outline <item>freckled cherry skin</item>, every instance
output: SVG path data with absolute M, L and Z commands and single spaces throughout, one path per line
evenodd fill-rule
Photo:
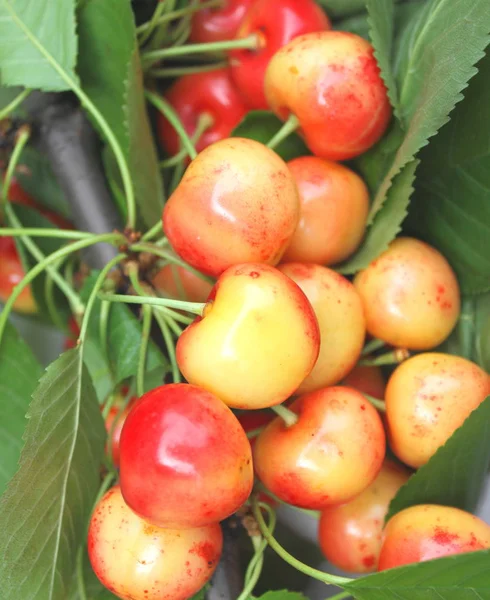
M 156 290 L 165 297 L 193 302 L 205 302 L 211 292 L 213 285 L 209 282 L 199 277 L 188 269 L 174 264 L 168 264 L 158 271 L 151 280 Z
M 385 452 L 385 433 L 378 413 L 357 390 L 345 387 L 330 387 L 298 397 L 289 408 L 299 416 L 298 422 L 288 428 L 279 416 L 258 436 L 254 448 L 254 465 L 258 476 L 267 488 L 284 501 L 302 508 L 317 509 L 347 501 L 363 491 L 376 477 L 382 465 Z
M 122 494 L 130 508 L 150 523 L 161 527 L 181 529 L 205 526 L 222 520 L 232 514 L 247 500 L 253 486 L 253 471 L 250 445 L 242 428 L 233 413 L 215 396 L 195 386 L 186 384 L 171 384 L 156 388 L 139 399 L 126 419 L 120 441 L 120 473 Z
M 165 94 L 165 98 L 174 108 L 188 134 L 193 136 L 200 115 L 207 113 L 214 121 L 199 138 L 195 145 L 198 152 L 213 143 L 228 137 L 248 111 L 238 92 L 231 81 L 229 69 L 220 69 L 208 72 L 185 75 L 176 80 Z M 180 149 L 180 139 L 173 126 L 159 113 L 157 124 L 160 142 L 170 155 L 176 154 Z
M 222 5 L 218 7 L 203 8 L 193 15 L 191 23 L 191 29 L 189 40 L 193 43 L 206 43 L 233 39 L 253 1 L 254 0 L 223 0 Z
M 4 303 L 8 300 L 17 284 L 23 279 L 25 272 L 15 244 L 14 238 L 10 237 L 0 237 L 0 302 Z M 14 310 L 20 313 L 29 314 L 33 314 L 37 312 L 37 306 L 33 297 L 30 286 L 24 288 L 20 295 L 14 303 Z
M 343 380 L 343 384 L 358 390 L 375 398 L 384 399 L 385 394 L 386 384 L 381 368 L 376 366 L 372 366 L 356 365 Z
M 384 531 L 378 569 L 380 571 L 408 564 L 426 561 L 451 555 L 482 550 L 490 547 L 490 527 L 482 520 L 465 511 L 451 507 L 435 505 L 418 505 L 403 510 L 390 519 Z
M 463 358 L 453 355 L 438 353 L 422 353 L 407 360 L 397 367 L 388 381 L 385 397 L 388 428 L 392 450 L 403 462 L 415 468 L 422 466 L 465 420 L 469 415 L 490 393 L 490 377 L 477 365 Z
M 327 16 L 314 0 L 256 0 L 249 9 L 237 33 L 237 38 L 244 38 L 254 34 L 259 34 L 260 46 L 255 50 L 241 49 L 229 51 L 232 78 L 237 88 L 249 107 L 253 109 L 269 109 L 264 90 L 264 80 L 267 67 L 274 54 L 281 48 L 297 37 L 308 33 L 328 30 L 332 27 Z
M 283 261 L 311 262 L 328 266 L 340 262 L 348 257 L 357 249 L 365 233 L 369 204 L 369 193 L 362 179 L 350 169 L 340 164 L 311 156 L 297 158 L 287 163 L 298 188 L 300 199 L 300 220 L 292 239 L 283 257 Z
M 405 469 L 392 461 L 386 460 L 374 482 L 359 495 L 346 503 L 327 508 L 322 511 L 319 523 L 319 539 L 321 550 L 329 562 L 346 572 L 357 573 L 367 573 L 376 571 L 382 543 L 382 534 L 385 518 L 391 501 L 399 489 L 409 479 L 409 472 Z
M 313 391 L 337 383 L 354 367 L 361 353 L 365 336 L 365 319 L 361 301 L 354 287 L 346 278 L 332 270 L 315 264 L 295 263 L 285 263 L 278 267 L 280 271 L 289 277 L 301 288 L 312 305 L 319 323 L 321 344 L 318 359 L 311 373 L 301 384 L 296 392 L 300 394 Z
M 182 530 L 158 528 L 147 523 L 132 511 L 124 501 L 119 486 L 113 486 L 96 506 L 90 522 L 88 536 L 88 553 L 93 570 L 103 585 L 123 600 L 187 600 L 202 588 L 212 576 L 222 552 L 222 532 L 218 523 L 199 528 Z
M 228 267 L 245 262 L 258 262 L 278 264 L 293 234 L 299 220 L 299 197 L 295 183 L 284 161 L 275 153 L 259 142 L 242 138 L 231 138 L 213 144 L 207 148 L 190 164 L 179 185 L 166 204 L 163 214 L 163 228 L 174 250 L 189 264 L 205 274 L 217 277 Z
M 332 160 L 345 160 L 362 154 L 381 138 L 391 118 L 391 110 L 386 91 L 370 44 L 355 34 L 339 31 L 328 31 L 319 33 L 312 33 L 296 38 L 276 53 L 270 62 L 265 76 L 265 93 L 270 108 L 281 118 L 286 119 L 291 112 L 297 117 L 307 145 L 316 156 Z
M 235 408 L 250 409 L 266 408 L 282 402 L 292 394 L 311 371 L 317 359 L 320 345 L 320 334 L 316 317 L 310 303 L 299 287 L 290 279 L 274 268 L 264 264 L 246 264 L 231 267 L 219 278 L 202 317 L 197 318 L 180 336 L 176 349 L 178 365 L 185 378 L 190 382 L 212 392 L 228 405 Z
M 448 262 L 438 251 L 427 244 L 413 238 L 402 237 L 393 241 L 387 250 L 383 253 L 364 270 L 359 272 L 354 279 L 354 284 L 363 302 L 366 315 L 368 332 L 394 346 L 418 350 L 426 350 L 436 347 L 448 337 L 455 325 L 460 313 L 460 294 L 457 279 Z

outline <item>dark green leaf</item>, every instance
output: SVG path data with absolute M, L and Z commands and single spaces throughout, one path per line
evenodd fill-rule
M 49 366 L 42 378 L 31 402 L 18 472 L 10 482 L 0 504 L 0 586 L 2 590 L 2 600 L 64 600 L 74 571 L 75 549 L 84 541 L 87 521 L 99 486 L 99 469 L 103 454 L 106 435 L 104 425 L 91 381 L 82 361 L 81 352 L 79 348 L 67 352 Z
M 17 470 L 18 462 L 23 443 L 22 437 L 26 423 L 25 417 L 32 394 L 36 387 L 42 372 L 41 367 L 33 355 L 29 347 L 19 335 L 14 327 L 8 323 L 0 345 L 0 406 L 0 453 L 1 457 L 0 466 L 0 494 L 3 492 L 7 483 Z
M 410 506 L 424 503 L 454 506 L 471 512 L 475 510 L 479 497 L 485 482 L 490 460 L 490 396 L 480 406 L 471 413 L 461 427 L 457 429 L 444 445 L 438 449 L 428 462 L 417 471 L 399 491 L 391 503 L 387 517 L 388 519 L 401 510 Z
M 250 111 L 232 132 L 230 137 L 242 137 L 252 139 L 266 144 L 275 135 L 282 125 L 282 121 L 271 112 L 262 110 Z M 296 133 L 290 135 L 273 150 L 286 161 L 301 156 L 311 154 L 303 141 Z
M 357 600 L 490 600 L 490 579 L 488 575 L 488 565 L 490 558 L 490 551 L 486 550 L 478 552 L 456 555 L 432 561 L 415 564 L 370 575 L 353 581 L 345 587 Z
M 338 267 L 339 271 L 343 273 L 354 273 L 365 268 L 383 252 L 401 229 L 401 225 L 407 214 L 408 207 L 413 190 L 413 184 L 415 177 L 415 171 L 418 165 L 419 160 L 415 160 L 407 164 L 395 178 L 393 184 L 388 193 L 388 197 L 380 212 L 376 216 L 374 222 L 368 229 L 365 239 L 357 251 L 349 260 Z
M 490 294 L 478 295 L 474 300 L 474 307 L 475 315 L 474 319 L 475 327 L 475 346 L 473 359 L 484 369 L 490 373 Z
M 150 227 L 160 218 L 163 204 L 163 187 L 156 152 L 151 133 L 143 93 L 143 83 L 133 15 L 130 0 L 86 0 L 79 11 L 79 24 L 80 48 L 78 69 L 82 82 L 82 86 L 103 114 L 118 140 L 129 165 L 132 180 L 134 184 L 139 213 L 143 223 Z M 125 205 L 120 205 L 121 212 L 125 212 Z
M 365 0 L 317 0 L 323 6 L 330 18 L 337 18 L 352 15 L 361 12 L 365 9 Z
M 334 30 L 346 31 L 357 34 L 370 42 L 370 39 L 368 17 L 367 13 L 361 13 L 334 23 Z
M 463 102 L 457 106 L 450 121 L 421 153 L 422 160 L 410 215 L 406 225 L 409 229 L 442 251 L 456 269 L 463 291 L 469 293 L 479 293 L 490 289 L 490 114 L 488 108 L 490 104 L 490 53 L 479 64 L 479 73 L 470 83 Z
M 305 596 L 301 593 L 297 592 L 293 592 L 286 590 L 279 590 L 275 591 L 270 591 L 256 599 L 259 600 L 307 600 Z
M 462 92 L 477 71 L 475 65 L 482 57 L 489 40 L 490 4 L 487 0 L 476 0 L 470 3 L 462 0 L 428 0 L 413 19 L 417 24 L 400 49 L 398 84 L 401 122 L 406 132 L 399 132 L 398 139 L 399 146 L 389 163 L 383 179 L 377 190 L 370 212 L 370 222 L 384 203 L 394 177 L 449 119 L 449 114 L 462 98 Z M 381 142 L 373 152 L 383 155 L 385 142 L 392 145 L 393 139 Z
M 45 90 L 58 91 L 69 89 L 69 85 L 56 68 L 58 65 L 74 82 L 77 78 L 74 72 L 77 50 L 77 38 L 75 28 L 75 0 L 37 0 L 33 2 L 26 0 L 0 0 L 0 84 L 10 86 L 17 85 Z
M 397 87 L 391 65 L 392 48 L 394 32 L 394 14 L 395 4 L 394 0 L 366 0 L 366 6 L 368 13 L 368 18 L 369 30 L 371 42 L 374 48 L 374 53 L 381 71 L 381 75 L 386 85 L 390 101 L 396 115 L 399 116 L 398 96 Z

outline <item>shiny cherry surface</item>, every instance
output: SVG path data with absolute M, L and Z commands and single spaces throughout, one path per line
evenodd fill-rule
M 215 396 L 195 386 L 186 384 L 171 384 L 159 387 L 147 393 L 138 400 L 125 421 L 120 442 L 120 472 L 122 493 L 130 508 L 149 522 L 160 527 L 181 529 L 204 526 L 224 519 L 237 510 L 248 499 L 253 483 L 253 471 L 250 445 L 242 428 L 233 413 Z
M 190 136 L 194 134 L 199 118 L 204 112 L 212 119 L 212 123 L 199 138 L 195 144 L 196 150 L 200 151 L 213 143 L 228 137 L 245 115 L 247 110 L 238 92 L 231 81 L 229 69 L 219 69 L 214 71 L 185 75 L 179 78 L 165 94 L 165 98 L 174 108 L 185 129 Z M 176 154 L 180 149 L 180 138 L 170 123 L 159 113 L 157 125 L 160 142 L 170 155 Z
M 269 109 L 264 90 L 264 80 L 267 67 L 274 54 L 293 39 L 303 34 L 330 29 L 331 25 L 329 19 L 319 6 L 312 0 L 256 0 L 250 8 L 237 34 L 237 38 L 244 38 L 256 33 L 260 36 L 260 47 L 255 50 L 235 50 L 230 52 L 230 62 L 233 81 L 250 108 L 255 109 Z
M 113 486 L 96 506 L 90 522 L 88 536 L 88 553 L 93 570 L 103 585 L 123 600 L 186 600 L 200 590 L 211 577 L 219 561 L 222 549 L 222 532 L 218 523 L 199 528 L 182 530 L 164 529 L 149 524 L 133 512 L 124 501 L 119 486 Z
M 220 6 L 214 7 L 204 8 L 198 11 L 192 18 L 189 40 L 194 43 L 206 43 L 233 39 L 243 20 L 254 0 L 223 0 Z
M 451 555 L 482 550 L 490 547 L 490 527 L 480 519 L 465 511 L 452 507 L 433 505 L 418 505 L 403 510 L 390 519 L 384 531 L 382 547 L 379 560 L 379 571 L 412 563 L 416 563 Z
M 347 501 L 363 491 L 376 477 L 382 465 L 385 452 L 385 434 L 381 420 L 376 410 L 355 390 L 345 387 L 329 387 L 300 397 L 288 407 L 299 416 L 298 422 L 288 428 L 279 416 L 258 436 L 254 448 L 254 464 L 257 474 L 266 487 L 285 502 L 304 508 L 317 509 Z

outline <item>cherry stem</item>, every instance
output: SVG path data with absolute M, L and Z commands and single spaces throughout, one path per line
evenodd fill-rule
M 11 237 L 23 236 L 38 237 L 49 237 L 63 239 L 68 239 L 72 240 L 77 239 L 90 239 L 94 234 L 89 232 L 85 232 L 70 230 L 64 230 L 45 228 L 4 227 L 0 229 L 0 237 L 8 236 Z
M 193 145 L 197 143 L 200 137 L 204 134 L 206 130 L 213 126 L 215 121 L 213 117 L 210 113 L 204 112 L 199 115 L 195 130 L 190 139 Z M 160 162 L 160 166 L 163 168 L 169 168 L 177 165 L 188 156 L 188 152 L 186 148 L 182 148 L 178 153 L 171 157 Z
M 145 376 L 148 352 L 148 346 L 153 314 L 151 307 L 148 305 L 144 305 L 143 308 L 142 331 L 141 336 L 141 343 L 138 362 L 137 375 L 136 388 L 138 396 L 142 396 L 145 391 Z
M 386 412 L 386 405 L 384 401 L 380 399 L 374 397 L 362 392 L 362 394 L 369 402 L 371 404 L 378 410 L 382 412 Z
M 330 597 L 326 600 L 342 600 L 353 597 L 352 596 L 352 594 L 348 591 L 343 591 L 345 592 L 340 592 L 340 593 Z
M 294 425 L 298 422 L 298 418 L 297 414 L 292 411 L 281 404 L 269 407 L 281 418 L 282 418 L 286 426 L 286 427 L 290 427 Z
M 365 344 L 362 350 L 361 355 L 361 356 L 365 356 L 370 354 L 384 347 L 385 347 L 386 343 L 382 340 L 375 338 Z
M 266 524 L 260 508 L 256 494 L 252 499 L 252 510 L 260 530 L 262 534 L 272 549 L 286 562 L 299 571 L 306 575 L 330 585 L 342 586 L 352 581 L 351 579 L 329 574 L 309 566 L 297 559 L 279 544 Z
M 174 78 L 186 75 L 199 73 L 208 72 L 227 67 L 228 65 L 228 61 L 221 61 L 203 65 L 179 67 L 171 67 L 158 69 L 158 68 L 148 70 L 149 75 L 155 78 Z
M 260 427 L 247 432 L 246 433 L 247 438 L 249 439 L 253 439 L 253 438 L 258 436 L 263 431 L 265 427 L 263 426 L 264 427 Z
M 170 308 L 174 308 L 195 314 L 201 316 L 206 303 L 196 303 L 166 298 L 159 298 L 151 296 L 128 296 L 116 294 L 112 294 L 100 292 L 98 298 L 114 302 L 119 302 L 131 304 L 146 304 L 158 307 L 158 306 L 162 306 Z
M 190 44 L 166 48 L 142 53 L 141 57 L 143 63 L 148 63 L 152 64 L 162 59 L 178 56 L 184 56 L 199 53 L 203 53 L 232 50 L 235 49 L 258 49 L 260 44 L 260 37 L 255 33 L 243 38 L 206 43 Z
M 209 0 L 201 2 L 198 6 L 192 6 L 169 12 L 157 18 L 155 23 L 158 25 L 162 23 L 180 18 L 189 14 L 191 14 L 207 8 L 220 7 L 224 5 L 223 0 Z M 149 21 L 144 23 L 137 27 L 136 31 L 138 35 L 146 31 L 154 26 L 154 17 Z M 165 5 L 165 2 L 160 3 Z
M 31 89 L 24 89 L 8 104 L 0 110 L 0 120 L 7 118 L 11 113 L 15 111 L 18 106 L 28 97 L 31 92 Z
M 151 18 L 148 22 L 144 24 L 144 29 L 137 28 L 137 35 L 142 34 L 139 40 L 139 44 L 140 46 L 144 45 L 146 41 L 150 38 L 156 28 L 159 24 L 168 20 L 160 21 L 161 17 L 168 17 L 168 14 L 164 15 L 166 8 L 167 2 L 158 2 L 156 7 Z
M 361 366 L 374 366 L 391 365 L 395 365 L 400 363 L 404 361 L 410 357 L 410 353 L 407 349 L 401 348 L 396 348 L 394 350 L 381 355 L 374 358 L 369 358 L 361 359 L 357 364 Z
M 164 315 L 155 312 L 155 318 L 159 326 L 166 346 L 170 361 L 172 372 L 172 378 L 174 383 L 181 383 L 181 376 L 176 357 L 175 347 L 169 327 Z
M 291 113 L 280 129 L 276 133 L 266 145 L 268 148 L 273 149 L 277 147 L 280 143 L 299 128 L 300 124 L 298 119 L 295 115 Z

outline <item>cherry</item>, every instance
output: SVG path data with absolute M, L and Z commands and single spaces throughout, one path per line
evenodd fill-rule
M 194 43 L 208 43 L 226 40 L 234 38 L 253 0 L 223 0 L 222 5 L 218 7 L 201 8 L 192 18 L 189 40 Z
M 376 477 L 382 465 L 385 451 L 385 436 L 383 426 L 377 411 L 356 390 L 345 387 L 330 387 L 301 396 L 290 405 L 289 409 L 298 415 L 297 423 L 288 427 L 279 416 L 258 436 L 254 449 L 254 464 L 257 474 L 266 487 L 283 501 L 303 508 L 317 509 L 347 501 L 363 491 Z
M 298 119 L 307 144 L 313 153 L 322 158 L 334 160 L 345 160 L 363 153 L 381 138 L 391 118 L 391 110 L 384 84 L 370 44 L 355 34 L 339 31 L 327 31 L 300 36 L 278 51 L 269 63 L 265 79 L 265 93 L 270 107 L 280 118 L 287 119 L 291 112 Z
M 163 213 L 163 228 L 174 250 L 188 263 L 200 271 L 212 276 L 218 276 L 228 267 L 245 262 L 260 262 L 277 264 L 290 241 L 298 222 L 299 214 L 299 197 L 294 181 L 286 165 L 278 155 L 259 142 L 242 138 L 231 138 L 213 144 L 203 151 L 190 165 L 177 188 L 168 200 Z
M 264 90 L 264 80 L 267 67 L 271 59 L 276 52 L 296 37 L 307 33 L 328 30 L 331 26 L 329 19 L 319 6 L 312 0 L 256 0 L 248 11 L 246 16 L 237 34 L 237 38 L 244 38 L 256 33 L 260 36 L 260 47 L 255 50 L 235 50 L 230 52 L 230 61 L 232 77 L 235 84 L 250 108 L 257 109 L 267 109 L 268 105 Z
M 152 282 L 156 290 L 165 297 L 184 300 L 192 302 L 205 302 L 207 299 L 213 287 L 211 283 L 201 278 L 190 270 L 180 266 L 172 264 L 168 264 L 159 270 L 152 278 Z
M 376 571 L 382 543 L 382 534 L 384 521 L 391 501 L 399 489 L 410 478 L 407 470 L 391 461 L 386 460 L 375 480 L 358 496 L 346 503 L 326 508 L 322 511 L 319 523 L 319 540 L 321 549 L 326 558 L 335 566 L 345 571 L 355 573 L 366 573 Z
M 296 393 L 304 393 L 337 383 L 352 370 L 360 355 L 365 337 L 365 320 L 361 301 L 354 287 L 346 278 L 332 270 L 315 264 L 295 263 L 287 263 L 279 266 L 280 271 L 289 277 L 301 288 L 312 305 L 319 323 L 321 343 L 318 359 L 312 371 L 299 387 Z
M 231 267 L 222 274 L 212 292 L 202 318 L 198 317 L 182 334 L 177 343 L 176 351 L 179 368 L 188 381 L 212 392 L 228 405 L 235 408 L 252 409 L 264 408 L 281 403 L 293 393 L 313 368 L 319 352 L 320 338 L 317 319 L 309 302 L 299 287 L 290 279 L 274 268 L 264 264 L 245 264 Z
M 366 315 L 368 332 L 392 345 L 417 350 L 431 349 L 444 341 L 455 326 L 460 310 L 459 286 L 455 275 L 445 258 L 436 250 L 424 242 L 409 237 L 402 237 L 393 241 L 387 250 L 383 253 L 364 270 L 357 274 L 354 284 L 362 299 Z
M 405 463 L 416 468 L 421 467 L 464 421 L 467 417 L 485 398 L 490 392 L 490 377 L 477 365 L 461 357 L 439 353 L 422 353 L 407 360 L 396 368 L 388 382 L 385 398 L 386 404 L 386 415 L 391 446 L 396 455 Z
M 376 366 L 370 366 L 356 365 L 353 370 L 349 372 L 347 376 L 343 378 L 343 384 L 358 390 L 375 398 L 384 399 L 386 384 L 381 368 Z
M 176 600 L 186 600 L 200 590 L 211 577 L 218 563 L 222 550 L 222 533 L 219 524 L 215 523 L 200 528 L 181 530 L 159 528 L 146 522 L 133 512 L 124 501 L 119 486 L 114 486 L 103 497 L 96 506 L 90 522 L 88 536 L 88 553 L 93 570 L 103 585 L 120 598 L 126 600 L 161 600 L 165 598 Z M 160 490 L 160 494 L 166 494 L 168 490 Z
M 0 301 L 4 303 L 8 300 L 16 285 L 23 279 L 25 272 L 13 237 L 0 237 Z M 26 314 L 33 314 L 37 312 L 37 307 L 29 285 L 21 293 L 14 303 L 14 310 Z
M 350 169 L 340 164 L 311 156 L 305 156 L 293 160 L 287 163 L 298 188 L 300 199 L 300 220 L 294 235 L 283 257 L 284 261 L 310 262 L 327 265 L 335 264 L 347 258 L 357 249 L 365 233 L 369 204 L 369 194 L 366 186 L 360 177 Z
M 379 559 L 379 571 L 413 563 L 421 562 L 446 556 L 490 548 L 490 528 L 486 523 L 469 513 L 453 507 L 433 505 L 418 505 L 403 510 L 390 519 L 385 529 L 383 543 Z
M 195 144 L 196 149 L 200 151 L 213 143 L 228 137 L 245 115 L 247 110 L 239 94 L 231 81 L 229 69 L 219 69 L 214 71 L 185 75 L 178 79 L 165 94 L 166 99 L 174 108 L 188 134 L 192 136 L 196 129 L 200 116 L 206 114 L 209 118 L 211 123 L 200 136 Z M 180 139 L 174 128 L 160 112 L 158 119 L 158 132 L 160 141 L 169 154 L 176 154 L 180 148 Z
M 184 384 L 171 384 L 156 388 L 142 396 L 136 403 L 124 423 L 120 443 L 120 472 L 122 493 L 130 508 L 149 522 L 160 527 L 180 529 L 205 526 L 228 517 L 246 501 L 252 488 L 253 474 L 250 445 L 242 428 L 233 413 L 217 398 L 210 393 L 195 386 Z
M 118 394 L 109 411 L 105 419 L 105 426 L 110 442 L 106 448 L 106 453 L 110 452 L 113 464 L 115 468 L 119 468 L 120 456 L 120 439 L 123 426 L 128 415 L 137 399 L 133 397 L 126 403 L 123 394 L 125 392 Z

